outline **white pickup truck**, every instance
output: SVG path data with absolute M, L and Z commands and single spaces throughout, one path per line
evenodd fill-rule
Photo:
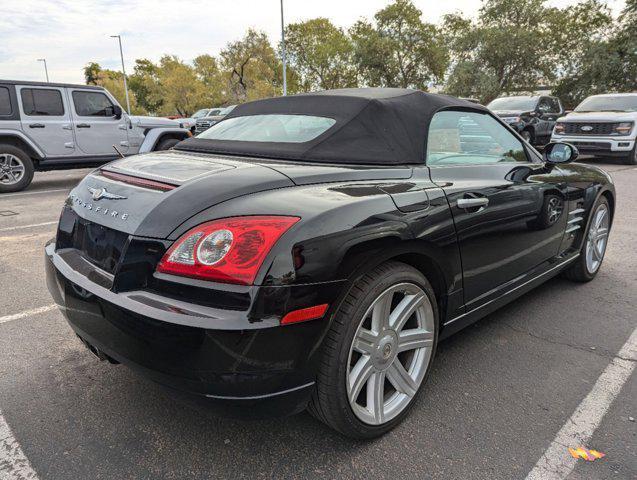
M 587 98 L 578 105 L 574 111 L 558 119 L 554 127 L 551 138 L 551 142 L 567 142 L 576 146 L 581 154 L 603 157 L 622 157 L 627 164 L 637 165 L 637 127 L 637 93 L 631 93 L 594 95 Z

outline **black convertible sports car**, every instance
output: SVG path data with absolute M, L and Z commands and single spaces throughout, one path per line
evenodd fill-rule
M 568 144 L 549 144 L 543 157 L 483 106 L 449 97 L 402 89 L 348 89 L 263 100 L 242 105 L 209 130 L 176 146 L 175 150 L 123 158 L 94 171 L 72 190 L 63 208 L 56 238 L 46 246 L 47 286 L 77 335 L 99 358 L 122 363 L 186 396 L 205 398 L 232 414 L 291 414 L 308 408 L 316 417 L 346 435 L 366 439 L 386 432 L 404 418 L 427 377 L 439 341 L 561 272 L 575 281 L 591 281 L 602 263 L 614 211 L 615 193 L 610 176 L 595 167 L 572 163 L 578 151 Z

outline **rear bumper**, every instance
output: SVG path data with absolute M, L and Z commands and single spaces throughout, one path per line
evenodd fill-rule
M 629 138 L 586 136 L 552 135 L 551 142 L 565 142 L 570 143 L 576 146 L 581 154 L 586 155 L 613 156 L 626 156 L 633 150 L 635 143 L 635 138 Z
M 71 262 L 72 266 L 55 249 L 55 244 L 47 245 L 45 258 L 48 288 L 72 328 L 80 338 L 96 350 L 186 397 L 197 398 L 222 409 L 223 413 L 235 416 L 263 416 L 292 414 L 304 409 L 312 393 L 321 342 L 329 326 L 329 314 L 323 319 L 293 325 L 279 326 L 279 316 L 267 311 L 270 303 L 262 300 L 264 296 L 302 297 L 302 301 L 334 304 L 343 281 L 310 286 L 270 287 L 255 287 L 254 302 L 245 310 L 226 310 L 188 303 L 141 290 L 117 293 L 95 283 L 95 272 L 86 272 Z

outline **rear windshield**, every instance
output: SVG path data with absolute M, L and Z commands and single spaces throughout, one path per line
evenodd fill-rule
M 611 111 L 632 112 L 637 111 L 637 95 L 618 95 L 616 96 L 595 96 L 587 98 L 575 108 L 575 112 Z
M 319 136 L 335 124 L 335 120 L 331 118 L 305 115 L 271 114 L 244 116 L 230 118 L 220 122 L 197 136 L 202 139 L 238 141 L 257 142 L 300 143 L 309 141 Z
M 517 111 L 534 110 L 537 102 L 537 98 L 531 97 L 502 97 L 494 100 L 487 105 L 487 108 L 494 110 L 510 110 Z

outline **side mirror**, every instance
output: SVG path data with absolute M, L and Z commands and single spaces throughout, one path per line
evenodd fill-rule
M 123 112 L 122 108 L 118 105 L 115 105 L 112 107 L 113 111 L 113 116 L 117 119 L 121 119 L 122 117 Z
M 574 145 L 567 143 L 555 142 L 547 144 L 544 148 L 543 158 L 546 163 L 553 164 L 561 164 L 571 162 L 575 160 L 578 157 L 579 153 L 577 149 Z

